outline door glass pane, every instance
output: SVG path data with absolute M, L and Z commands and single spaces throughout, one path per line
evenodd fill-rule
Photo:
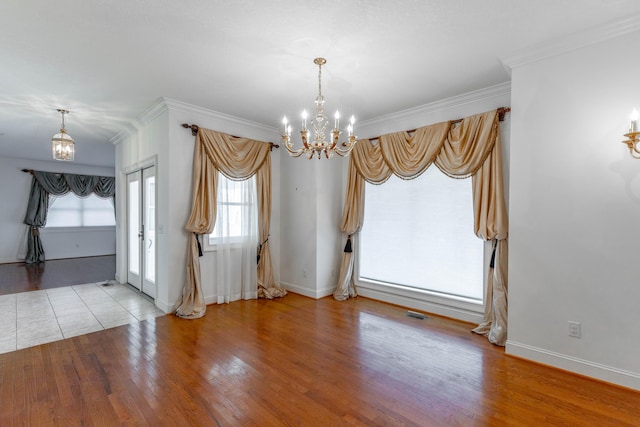
M 145 178 L 145 230 L 146 234 L 144 251 L 145 255 L 145 279 L 151 282 L 155 282 L 155 246 L 156 242 L 155 229 L 155 176 Z
M 139 199 L 140 195 L 139 190 L 139 180 L 129 182 L 128 201 L 128 225 L 129 223 L 128 231 L 129 251 L 128 249 L 129 259 L 129 271 L 135 274 L 139 274 L 139 266 L 140 262 L 139 253 L 139 239 L 138 235 L 139 211 Z

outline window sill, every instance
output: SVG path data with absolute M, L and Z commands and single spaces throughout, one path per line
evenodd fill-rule
M 364 296 L 411 308 L 422 310 L 436 314 L 470 322 L 477 322 L 481 321 L 484 310 L 483 302 L 475 300 L 397 285 L 386 283 L 373 281 L 368 279 L 357 279 L 357 286 L 358 293 Z
M 210 243 L 206 239 L 202 246 L 204 252 L 212 252 L 229 248 L 232 250 L 243 249 L 257 249 L 257 242 L 249 242 L 235 241 L 231 241 L 227 243 Z
M 106 232 L 111 231 L 115 232 L 117 226 L 96 226 L 74 227 L 49 227 L 41 228 L 40 231 L 42 234 L 59 233 L 87 232 Z

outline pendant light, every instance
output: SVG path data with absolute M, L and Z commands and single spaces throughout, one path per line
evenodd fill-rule
M 55 134 L 52 139 L 52 155 L 54 160 L 67 161 L 74 161 L 75 147 L 73 138 L 66 133 L 64 121 L 64 116 L 70 112 L 61 108 L 56 110 L 62 114 L 62 126 L 59 133 Z

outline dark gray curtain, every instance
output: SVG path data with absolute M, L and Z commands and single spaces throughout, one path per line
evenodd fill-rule
M 27 233 L 27 253 L 25 262 L 29 264 L 45 261 L 45 255 L 39 233 L 39 229 L 45 225 L 49 203 L 49 195 L 61 196 L 71 192 L 80 197 L 86 197 L 93 193 L 102 198 L 111 198 L 115 205 L 115 178 L 98 176 L 69 174 L 61 174 L 48 172 L 32 171 L 33 179 L 26 214 L 23 222 L 30 227 Z

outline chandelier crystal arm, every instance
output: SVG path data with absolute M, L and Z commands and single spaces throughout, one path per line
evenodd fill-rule
M 294 149 L 291 139 L 291 127 L 288 123 L 286 116 L 283 120 L 283 130 L 281 138 L 285 147 L 292 157 L 298 157 L 304 154 L 310 159 L 316 155 L 319 159 L 324 152 L 325 157 L 329 159 L 335 154 L 342 156 L 348 155 L 356 142 L 356 138 L 353 132 L 353 128 L 355 120 L 352 116 L 348 129 L 348 137 L 347 142 L 343 143 L 344 149 L 340 148 L 338 142 L 341 133 L 339 129 L 339 121 L 340 115 L 336 111 L 334 126 L 330 133 L 331 137 L 328 143 L 325 139 L 327 129 L 329 126 L 329 122 L 324 114 L 324 106 L 325 100 L 322 94 L 322 66 L 327 63 L 325 58 L 316 58 L 313 63 L 318 65 L 318 94 L 315 99 L 316 109 L 315 114 L 310 122 L 310 126 L 313 131 L 314 135 L 312 139 L 310 137 L 310 132 L 307 126 L 307 115 L 305 110 L 302 115 L 302 128 L 300 132 L 302 143 L 302 147 L 298 149 Z
M 636 131 L 631 131 L 623 136 L 627 137 L 627 139 L 621 142 L 626 144 L 629 150 L 631 156 L 636 159 L 640 159 L 640 151 L 638 148 L 638 144 L 640 141 L 640 132 Z M 630 129 L 631 130 L 634 128 Z

